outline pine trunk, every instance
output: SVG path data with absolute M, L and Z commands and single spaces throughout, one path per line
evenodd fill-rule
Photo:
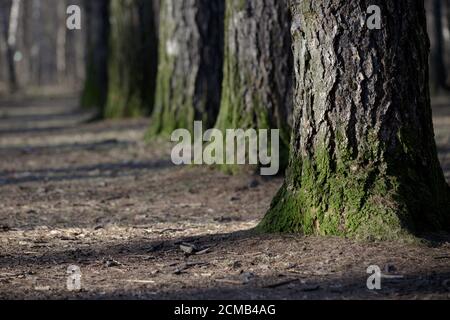
M 289 118 L 292 113 L 293 76 L 290 28 L 290 12 L 287 0 L 227 0 L 226 5 L 224 80 L 220 114 L 216 127 L 222 130 L 231 129 L 280 129 L 281 139 L 281 157 L 287 161 L 290 137 Z
M 204 127 L 212 127 L 216 120 L 220 102 L 223 52 L 223 26 L 224 0 L 162 0 L 160 14 L 160 46 L 155 109 L 153 115 L 149 136 L 170 135 L 174 130 L 179 128 L 192 129 L 194 120 L 203 121 Z
M 397 239 L 424 232 L 450 229 L 450 192 L 438 160 L 432 122 L 428 77 L 428 43 L 423 0 L 352 1 L 342 0 L 323 1 L 306 0 L 293 3 L 293 44 L 297 86 L 294 103 L 294 133 L 289 167 L 285 183 L 260 226 L 261 230 L 276 232 L 301 232 L 305 234 L 335 235 L 374 239 Z M 382 11 L 382 30 L 369 30 L 364 22 L 367 8 L 376 3 Z
M 130 117 L 150 114 L 153 104 L 156 81 L 157 61 L 157 31 L 153 0 L 112 0 L 111 5 L 111 31 L 110 44 L 111 50 L 109 62 L 109 80 L 108 99 L 105 117 Z
M 84 4 L 86 19 L 86 77 L 83 91 L 81 101 L 82 106 L 90 108 L 92 107 L 100 109 L 102 113 L 106 103 L 108 83 L 108 63 L 109 23 L 109 0 L 85 0 Z

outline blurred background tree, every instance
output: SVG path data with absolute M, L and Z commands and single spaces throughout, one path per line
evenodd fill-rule
M 84 0 L 84 31 L 86 35 L 85 48 L 85 68 L 86 70 L 84 84 L 81 97 L 81 106 L 89 108 L 97 108 L 102 115 L 106 104 L 108 85 L 109 81 L 108 74 L 109 40 L 110 25 L 109 14 L 110 0 L 95 0 L 97 1 Z
M 0 4 L 0 21 L 2 44 L 2 50 L 4 53 L 5 69 L 6 71 L 8 88 L 9 92 L 14 93 L 18 88 L 16 68 L 15 60 L 16 60 L 17 33 L 19 20 L 20 4 L 21 4 L 20 0 L 3 0 Z
M 449 19 L 448 21 L 449 16 L 447 12 L 449 7 L 448 1 L 436 0 L 427 0 L 425 1 L 427 13 L 427 25 L 430 41 L 431 50 L 430 59 L 430 88 L 433 93 L 439 93 L 450 88 L 448 81 L 448 67 L 450 52 L 450 48 Z
M 157 44 L 157 1 L 149 0 L 111 0 L 111 26 L 110 45 L 108 98 L 106 107 L 105 116 L 115 118 L 149 115 L 153 107 L 156 82 L 157 60 L 158 49 Z
M 192 129 L 194 120 L 203 121 L 205 127 L 210 128 L 214 126 L 218 112 L 220 103 L 223 55 L 223 38 L 224 0 L 162 0 L 160 14 L 160 34 L 159 61 L 155 107 L 149 132 L 149 137 L 170 135 L 173 130 L 180 128 Z
M 208 1 L 196 0 L 177 1 L 163 0 L 159 11 L 159 0 L 145 1 L 112 1 L 113 11 L 109 12 L 110 0 L 0 0 L 0 90 L 4 92 L 28 91 L 51 86 L 63 87 L 74 92 L 81 92 L 81 106 L 96 107 L 102 115 L 118 117 L 151 113 L 156 95 L 156 109 L 153 119 L 152 132 L 170 131 L 171 123 L 185 124 L 194 119 L 202 120 L 209 126 L 215 126 L 220 103 L 222 111 L 217 126 L 222 126 L 232 118 L 226 110 L 227 101 L 242 94 L 228 83 L 237 75 L 241 78 L 250 65 L 243 64 L 246 50 L 239 50 L 234 64 L 226 53 L 234 48 L 232 41 L 248 49 L 253 43 L 269 36 L 280 36 L 277 46 L 269 46 L 273 54 L 278 49 L 285 47 L 288 37 L 281 37 L 279 25 L 275 24 L 269 29 L 263 27 L 271 20 L 269 6 L 282 7 L 280 3 L 273 4 L 262 2 L 256 6 L 252 1 L 226 1 L 229 14 L 225 17 L 223 0 Z M 450 85 L 450 2 L 443 0 L 425 0 L 431 48 L 430 63 L 430 82 L 433 94 L 445 93 Z M 246 80 L 250 91 L 245 93 L 248 98 L 251 90 L 259 85 L 273 87 L 271 109 L 275 110 L 281 99 L 283 84 L 279 74 L 269 81 L 261 82 L 264 77 L 261 73 Z M 79 5 L 82 10 L 82 30 L 68 30 L 65 26 L 67 5 Z M 242 29 L 233 28 L 233 23 L 228 23 L 231 15 L 238 19 L 238 11 L 249 18 L 240 22 Z M 155 57 L 159 20 L 161 19 L 161 45 Z M 180 53 L 176 59 L 170 58 L 174 48 L 171 44 L 177 44 Z M 279 127 L 285 116 L 278 113 L 274 120 Z M 160 55 L 158 81 L 154 83 L 158 55 Z M 258 38 L 251 35 L 251 27 L 258 24 Z M 287 63 L 279 59 L 272 71 L 279 69 Z M 258 63 L 265 54 L 263 49 L 258 57 L 247 62 Z M 220 84 L 223 70 L 225 74 L 223 96 Z M 285 20 L 286 12 L 276 18 L 281 23 Z M 223 29 L 226 23 L 227 40 L 223 38 Z M 246 108 L 253 104 L 246 98 Z M 233 66 L 239 66 L 239 70 L 232 72 Z M 190 104 L 194 107 L 180 110 Z M 221 67 L 225 58 L 225 70 Z M 177 88 L 183 88 L 181 94 Z M 236 38 L 239 32 L 241 39 Z
M 65 86 L 76 92 L 80 90 L 83 84 L 85 60 L 84 53 L 86 32 L 73 31 L 66 29 L 66 9 L 69 4 L 81 5 L 82 0 L 76 0 L 72 1 L 64 0 L 0 0 L 1 33 L 0 42 L 1 57 L 0 62 L 0 82 L 11 90 L 37 88 L 52 85 Z
M 281 154 L 283 167 L 287 164 L 290 137 L 289 118 L 292 112 L 293 90 L 293 60 L 291 48 L 289 1 L 281 0 L 227 0 L 226 5 L 225 28 L 225 52 L 223 88 L 220 113 L 216 126 L 220 130 L 233 129 L 280 129 L 281 135 Z

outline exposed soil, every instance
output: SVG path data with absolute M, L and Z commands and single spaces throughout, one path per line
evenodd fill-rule
M 175 298 L 180 299 L 340 299 L 356 298 L 369 299 L 450 299 L 450 242 L 448 237 L 425 244 L 410 244 L 379 242 L 364 243 L 346 239 L 310 237 L 295 235 L 256 235 L 249 231 L 261 219 L 282 182 L 282 178 L 265 179 L 249 174 L 229 176 L 206 167 L 174 167 L 170 161 L 170 145 L 166 143 L 144 144 L 143 138 L 149 119 L 89 123 L 90 114 L 76 110 L 76 99 L 66 96 L 51 98 L 24 98 L 0 102 L 0 299 L 136 298 L 155 299 Z M 441 161 L 450 182 L 450 99 L 435 100 L 435 126 Z M 382 280 L 382 290 L 372 292 L 366 288 L 367 267 L 377 264 L 388 277 Z M 71 264 L 80 267 L 82 274 L 82 291 L 72 293 L 66 289 L 67 269 Z

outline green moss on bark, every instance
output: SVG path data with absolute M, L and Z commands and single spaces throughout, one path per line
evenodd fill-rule
M 442 178 L 439 174 L 440 167 L 429 168 L 436 171 L 436 180 L 430 182 L 431 190 L 406 162 L 399 164 L 396 159 L 389 159 L 383 164 L 376 162 L 376 155 L 368 149 L 365 157 L 358 159 L 352 159 L 350 150 L 341 150 L 342 158 L 332 160 L 328 149 L 318 149 L 314 156 L 300 159 L 292 157 L 286 182 L 272 202 L 271 208 L 258 227 L 260 232 L 298 232 L 306 235 L 343 236 L 367 240 L 412 240 L 414 235 L 425 232 L 450 230 L 450 195 L 449 188 L 442 184 Z M 380 142 L 374 139 L 373 143 L 377 144 Z
M 375 32 L 356 22 L 366 14 L 364 5 L 342 0 L 325 3 L 306 0 L 301 2 L 292 2 L 294 61 L 297 85 L 294 107 L 294 130 L 290 162 L 285 183 L 258 229 L 265 232 L 300 232 L 306 234 L 342 236 L 364 239 L 378 239 L 382 240 L 411 239 L 416 235 L 450 230 L 450 192 L 438 160 L 434 138 L 428 84 L 428 58 L 425 13 L 420 3 L 413 3 L 407 0 L 398 0 L 394 6 L 390 1 L 379 5 L 385 14 L 383 32 Z M 353 21 L 346 26 L 339 21 Z

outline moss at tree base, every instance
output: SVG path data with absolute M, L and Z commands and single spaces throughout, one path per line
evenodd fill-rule
M 450 187 L 439 185 L 441 181 L 440 176 L 431 183 L 436 184 L 431 189 L 426 183 L 427 179 L 422 176 L 414 175 L 399 166 L 382 165 L 376 168 L 359 167 L 356 162 L 338 165 L 334 169 L 327 157 L 319 157 L 319 159 L 291 164 L 286 182 L 272 202 L 271 208 L 257 228 L 259 232 L 276 233 L 300 233 L 306 235 L 339 236 L 367 240 L 411 240 L 416 236 L 426 233 L 450 231 Z M 425 171 L 425 176 L 434 176 Z

